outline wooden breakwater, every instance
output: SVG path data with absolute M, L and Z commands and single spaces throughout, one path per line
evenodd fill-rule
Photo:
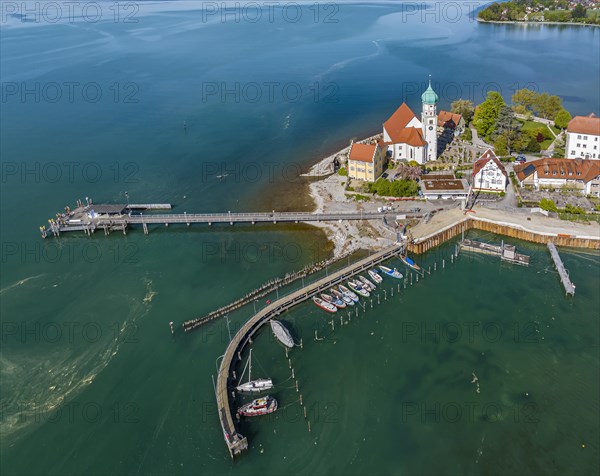
M 258 288 L 248 293 L 235 301 L 215 310 L 204 316 L 189 320 L 184 322 L 182 326 L 185 332 L 193 330 L 209 322 L 219 318 L 271 293 L 276 291 L 280 288 L 320 271 L 342 260 L 347 258 L 349 254 L 345 253 L 338 257 L 325 260 L 319 262 L 308 266 L 294 273 L 287 274 L 283 277 L 278 277 L 267 282 Z
M 552 242 L 559 246 L 594 249 L 600 249 L 600 237 L 594 236 L 581 236 L 541 232 L 528 229 L 519 225 L 506 223 L 471 216 L 466 217 L 455 223 L 449 225 L 427 236 L 411 240 L 408 244 L 408 250 L 413 253 L 420 254 L 440 245 L 460 234 L 471 229 L 475 229 L 535 243 L 545 244 Z

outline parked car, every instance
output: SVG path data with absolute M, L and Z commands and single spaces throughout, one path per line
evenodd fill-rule
M 515 162 L 521 164 L 526 162 L 527 160 L 524 156 L 520 155 L 515 159 Z
M 387 179 L 389 175 L 387 172 L 382 174 L 382 178 L 386 179 L 386 177 Z

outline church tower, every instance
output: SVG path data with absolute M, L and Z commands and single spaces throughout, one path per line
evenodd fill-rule
M 423 129 L 423 135 L 424 139 L 427 143 L 427 150 L 425 158 L 425 162 L 432 161 L 437 159 L 437 111 L 436 105 L 439 100 L 438 96 L 432 88 L 431 83 L 431 76 L 430 74 L 428 88 L 422 95 L 422 116 L 421 120 Z

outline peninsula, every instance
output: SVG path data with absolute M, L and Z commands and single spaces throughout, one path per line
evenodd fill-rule
M 534 23 L 568 25 L 585 25 L 600 26 L 600 0 L 513 0 L 507 2 L 493 3 L 478 13 L 477 20 L 481 22 L 498 23 Z

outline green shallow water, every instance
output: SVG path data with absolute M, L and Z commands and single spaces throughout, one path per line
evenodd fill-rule
M 282 317 L 305 346 L 290 355 L 312 428 L 309 434 L 283 351 L 266 328 L 255 341 L 256 372 L 273 377 L 281 410 L 270 417 L 242 422 L 240 431 L 250 439 L 250 451 L 234 463 L 229 458 L 218 422 L 211 377 L 229 338 L 223 319 L 186 335 L 178 325 L 228 303 L 268 280 L 329 256 L 332 250 L 323 233 L 307 226 L 152 228 L 149 237 L 140 233 L 64 237 L 42 241 L 36 228 L 76 198 L 93 197 L 95 202 L 124 202 L 126 190 L 133 202 L 171 202 L 179 212 L 309 209 L 305 183 L 293 174 L 357 136 L 374 132 L 404 97 L 418 111 L 418 95 L 406 89 L 424 82 L 429 72 L 438 80 L 442 108 L 449 105 L 452 84 L 497 82 L 508 100 L 512 86 L 535 81 L 540 89 L 562 95 L 571 113 L 598 112 L 598 29 L 478 25 L 465 17 L 458 22 L 422 22 L 417 15 L 402 21 L 399 2 L 341 4 L 338 24 L 315 23 L 308 14 L 297 24 L 202 23 L 199 11 L 172 1 L 150 12 L 143 10 L 136 26 L 112 22 L 2 26 L 1 69 L 2 83 L 98 82 L 104 94 L 100 102 L 3 99 L 0 111 L 2 273 L 0 277 L 1 335 L 1 474 L 566 474 L 588 474 L 598 467 L 599 255 L 582 250 L 560 250 L 578 290 L 574 299 L 565 299 L 545 247 L 516 242 L 520 250 L 534 257 L 529 269 L 505 265 L 490 257 L 462 255 L 456 264 L 447 263 L 452 243 L 416 259 L 427 267 L 446 258 L 446 266 L 370 309 L 333 330 L 324 313 L 308 302 Z M 336 102 L 316 101 L 309 95 L 298 101 L 202 101 L 203 82 L 274 81 L 338 86 Z M 139 88 L 135 102 L 114 101 L 114 85 L 122 94 L 130 82 Z M 235 331 L 253 312 L 251 305 L 231 314 L 230 331 Z M 500 237 L 472 233 L 468 236 L 499 242 Z M 567 81 L 555 71 L 574 71 Z M 177 326 L 175 337 L 169 333 L 169 320 Z M 482 68 L 482 58 L 495 57 Z

